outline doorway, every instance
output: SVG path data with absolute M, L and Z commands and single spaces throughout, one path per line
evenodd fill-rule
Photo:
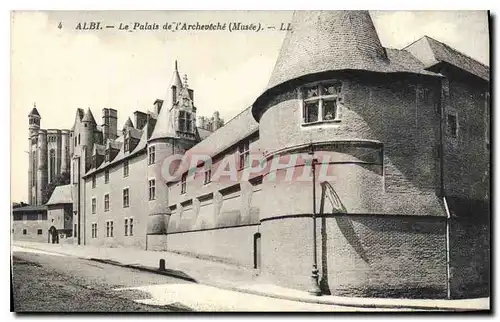
M 261 234 L 259 233 L 255 233 L 253 237 L 254 255 L 254 269 L 260 269 L 261 267 Z
M 56 244 L 56 243 L 58 244 L 59 243 L 57 230 L 53 225 L 49 230 L 49 243 Z

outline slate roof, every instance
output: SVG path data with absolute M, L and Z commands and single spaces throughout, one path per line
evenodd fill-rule
M 436 76 L 440 75 L 424 69 L 424 66 L 413 57 L 402 51 L 393 49 L 387 49 L 382 46 L 368 11 L 296 11 L 292 17 L 291 30 L 287 32 L 276 63 L 265 91 L 254 103 L 254 110 L 258 109 L 260 100 L 279 87 L 284 86 L 291 81 L 301 82 L 307 75 L 346 70 L 356 70 L 383 73 L 406 73 Z M 258 115 L 255 110 L 253 115 Z
M 29 114 L 29 115 L 33 115 L 40 116 L 40 115 L 37 109 L 35 108 L 37 107 L 33 107 L 33 108 Z
M 96 122 L 92 113 L 89 107 L 86 112 L 84 118 L 83 116 L 82 122 L 91 122 L 92 124 L 96 124 Z
M 36 211 L 40 212 L 47 211 L 47 206 L 45 205 L 40 205 L 36 206 L 34 205 L 31 205 L 27 206 L 21 207 L 13 209 L 12 208 L 12 212 L 25 212 Z
M 59 186 L 55 187 L 55 188 L 49 200 L 46 205 L 67 204 L 71 203 L 73 202 L 72 195 L 72 186 L 70 183 L 69 185 Z
M 460 52 L 453 48 L 428 36 L 424 36 L 428 43 L 435 57 L 436 61 L 441 62 L 445 62 L 452 65 L 464 70 L 485 80 L 489 82 L 490 76 L 490 69 L 485 65 Z

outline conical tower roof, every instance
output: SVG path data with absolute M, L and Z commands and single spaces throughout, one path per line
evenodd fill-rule
M 381 44 L 368 11 L 296 11 L 291 20 L 291 30 L 286 35 L 280 52 L 269 82 L 268 89 L 292 79 L 307 75 L 326 71 L 339 70 L 364 70 L 382 72 L 387 72 L 389 63 L 385 50 Z
M 131 119 L 129 118 L 131 117 L 129 117 L 124 125 L 123 130 L 127 129 L 128 128 L 132 128 L 134 127 Z
M 82 120 L 82 122 L 89 122 L 93 124 L 96 124 L 96 122 L 92 113 L 90 109 L 91 108 L 88 108 Z
M 29 114 L 29 116 L 36 116 L 40 117 L 40 115 L 37 109 L 35 108 L 37 107 L 33 107 L 33 108 Z
M 175 68 L 173 74 L 171 83 L 171 87 L 174 86 L 179 90 L 182 88 L 182 83 L 181 78 L 178 71 L 178 64 L 176 59 L 175 64 Z
M 437 74 L 426 71 L 423 65 L 407 52 L 394 49 L 387 49 L 382 46 L 368 11 L 296 11 L 293 15 L 290 28 L 285 37 L 268 85 L 264 91 L 253 104 L 252 111 L 255 119 L 259 120 L 261 102 L 277 94 L 290 85 L 295 86 L 316 79 L 319 74 L 326 74 L 338 71 L 363 71 L 383 73 L 411 73 L 436 76 Z

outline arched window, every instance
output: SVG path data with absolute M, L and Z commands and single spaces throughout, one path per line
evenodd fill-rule
M 49 183 L 53 182 L 55 174 L 55 164 L 56 160 L 55 155 L 55 150 L 53 149 L 51 149 L 49 153 L 49 166 L 50 172 L 49 176 L 50 178 Z

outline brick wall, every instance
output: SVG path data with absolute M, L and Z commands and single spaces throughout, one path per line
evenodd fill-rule
M 489 194 L 489 167 L 490 151 L 486 146 L 485 133 L 485 127 L 489 125 L 485 120 L 487 87 L 476 84 L 470 79 L 451 79 L 444 84 L 445 118 L 448 113 L 456 113 L 458 120 L 458 138 L 452 138 L 449 131 L 445 131 L 444 150 L 444 178 L 446 195 L 481 200 L 486 199 Z
M 331 218 L 317 219 L 318 263 L 319 274 L 324 288 L 326 284 L 332 294 L 344 296 L 442 298 L 446 296 L 446 264 L 445 241 L 445 220 L 435 217 L 422 217 L 371 215 L 369 216 L 346 216 Z M 312 218 L 287 218 L 265 221 L 260 226 L 262 245 L 262 259 L 263 271 L 279 283 L 304 290 L 309 290 L 313 259 L 312 236 Z M 325 228 L 322 234 L 322 224 Z

